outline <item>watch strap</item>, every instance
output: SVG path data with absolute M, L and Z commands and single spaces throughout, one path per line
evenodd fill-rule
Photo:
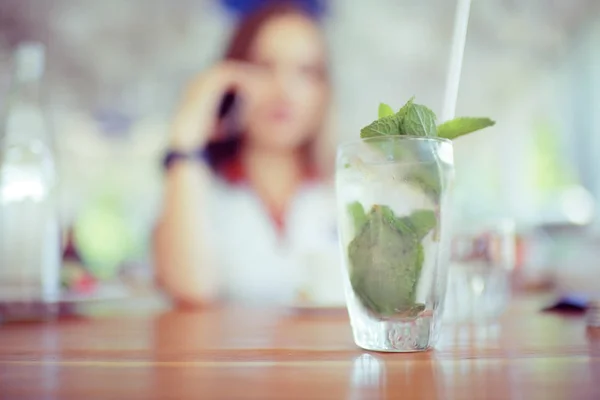
M 182 151 L 173 149 L 167 150 L 163 158 L 162 163 L 164 170 L 168 170 L 176 163 L 180 161 L 197 161 L 204 162 L 206 159 L 205 152 L 203 148 L 192 151 Z

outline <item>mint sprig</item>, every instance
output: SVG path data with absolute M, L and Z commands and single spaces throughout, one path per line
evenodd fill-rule
M 437 136 L 436 115 L 430 109 L 423 105 L 411 103 L 410 105 L 404 114 L 401 121 L 401 131 L 404 135 L 419 136 L 429 136 L 433 137 Z
M 438 136 L 447 139 L 454 139 L 461 136 L 495 125 L 495 122 L 489 118 L 465 117 L 460 117 L 450 120 L 438 126 L 437 131 Z
M 367 138 L 385 136 L 389 135 L 398 134 L 392 132 L 400 132 L 400 121 L 395 114 L 393 115 L 387 116 L 380 118 L 376 120 L 366 127 L 361 130 L 361 138 Z
M 380 103 L 378 111 L 378 118 L 382 118 L 390 116 L 393 116 L 395 113 L 392 108 L 388 105 L 384 103 Z
M 448 139 L 453 139 L 495 125 L 494 121 L 489 118 L 481 117 L 459 117 L 436 126 L 436 114 L 424 105 L 416 104 L 413 96 L 397 113 L 391 114 L 392 107 L 384 103 L 380 103 L 378 112 L 379 118 L 361 130 L 361 139 L 395 135 L 425 137 L 438 137 Z M 434 200 L 438 197 L 441 189 L 437 170 L 424 167 L 420 167 L 407 174 L 406 181 L 421 188 L 426 195 Z M 372 142 L 373 146 L 378 148 L 385 154 L 386 158 L 399 159 L 407 155 L 405 151 L 397 146 L 392 146 L 384 142 Z
M 413 96 L 398 112 L 394 113 L 392 107 L 384 103 L 380 103 L 378 111 L 378 119 L 362 129 L 361 130 L 361 138 L 367 138 L 392 135 L 403 135 L 433 137 L 439 137 L 448 139 L 452 139 L 495 125 L 494 121 L 488 118 L 476 117 L 459 117 L 436 126 L 436 116 L 434 112 L 424 105 L 414 103 L 414 98 Z

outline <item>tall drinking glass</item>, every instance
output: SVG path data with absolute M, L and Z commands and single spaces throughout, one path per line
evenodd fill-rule
M 454 175 L 452 143 L 448 140 L 430 137 L 384 136 L 346 144 L 339 147 L 336 166 L 336 184 L 340 241 L 344 270 L 346 300 L 355 343 L 367 350 L 398 352 L 427 350 L 434 345 L 440 333 L 441 317 L 446 290 L 449 252 L 448 221 L 450 189 Z
M 511 274 L 515 264 L 515 231 L 514 222 L 503 219 L 485 223 L 481 222 L 476 223 L 464 221 L 454 230 L 451 242 L 451 252 L 448 279 L 448 290 L 446 298 L 446 312 L 444 316 L 444 321 L 478 323 L 494 323 L 506 308 L 511 294 L 510 282 Z

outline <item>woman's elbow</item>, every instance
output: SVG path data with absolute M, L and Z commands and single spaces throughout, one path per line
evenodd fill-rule
M 175 282 L 161 274 L 157 274 L 155 281 L 157 287 L 170 297 L 174 304 L 178 308 L 203 308 L 215 305 L 217 296 L 215 290 L 203 288 L 201 285 L 190 285 L 190 282 L 184 280 L 184 282 L 179 281 Z
M 172 252 L 171 243 L 165 240 L 165 233 L 158 224 L 153 235 L 153 249 L 155 265 L 155 282 L 156 286 L 168 295 L 178 307 L 192 308 L 204 307 L 212 304 L 216 301 L 217 295 L 216 286 L 214 280 L 200 273 L 200 260 L 194 260 L 195 257 L 191 257 L 181 258 L 181 252 Z M 197 265 L 197 268 L 189 268 L 190 265 Z

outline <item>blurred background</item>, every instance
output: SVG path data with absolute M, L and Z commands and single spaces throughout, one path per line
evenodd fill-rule
M 45 108 L 54 134 L 60 181 L 60 218 L 65 240 L 63 282 L 67 289 L 89 295 L 104 290 L 128 294 L 152 286 L 152 263 L 149 239 L 160 207 L 162 186 L 161 158 L 167 144 L 169 123 L 185 82 L 219 58 L 239 15 L 253 6 L 254 1 L 214 0 L 102 0 L 0 0 L 0 110 L 6 105 L 12 51 L 23 41 L 34 40 L 46 44 L 46 71 L 42 88 Z M 595 261 L 600 253 L 600 157 L 600 2 L 593 0 L 492 0 L 473 1 L 456 115 L 492 116 L 497 126 L 456 142 L 456 224 L 507 218 L 514 221 L 517 234 L 517 267 L 524 285 L 536 286 L 557 283 L 565 291 L 580 290 L 599 269 Z M 441 114 L 456 3 L 445 0 L 381 0 L 362 2 L 331 0 L 318 3 L 330 48 L 335 92 L 337 142 L 356 138 L 361 127 L 374 118 L 380 100 L 398 106 L 411 96 Z

